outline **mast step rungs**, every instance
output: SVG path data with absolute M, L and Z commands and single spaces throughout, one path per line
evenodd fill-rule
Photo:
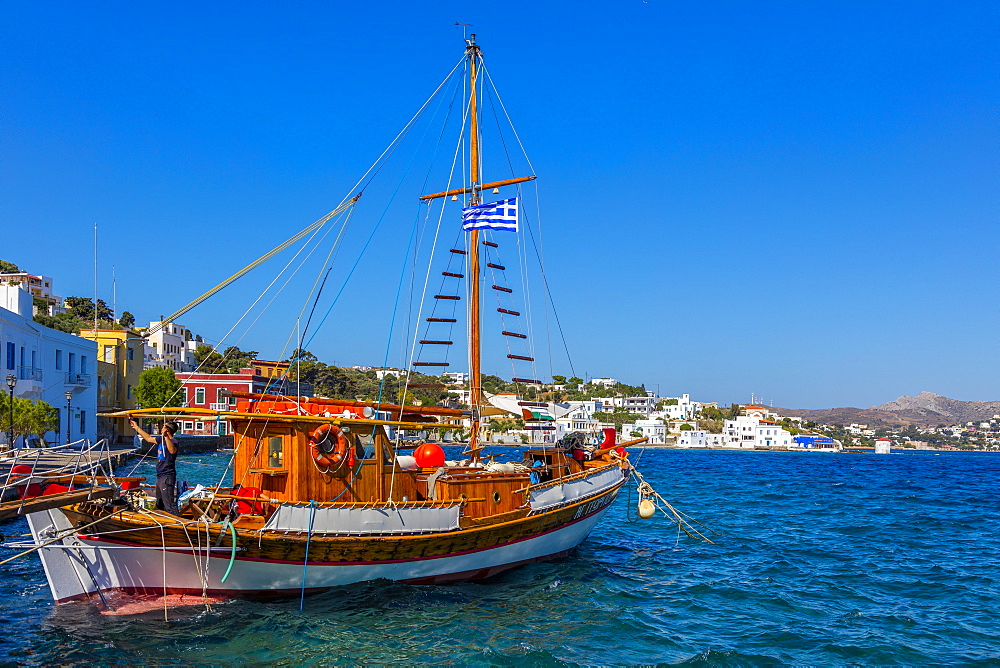
M 452 318 L 443 318 L 429 317 L 425 319 L 428 322 L 452 323 L 456 323 L 458 319 Z
M 441 340 L 420 340 L 419 343 L 423 345 L 453 345 L 453 341 Z
M 451 364 L 444 362 L 439 363 L 435 362 L 414 362 L 411 366 L 418 367 L 447 367 Z
M 502 331 L 501 334 L 505 336 L 509 336 L 522 339 L 526 339 L 527 337 L 526 335 L 518 333 L 506 331 Z
M 464 278 L 464 274 L 457 273 L 445 271 L 441 275 L 448 277 L 460 278 Z
M 501 270 L 505 270 L 506 268 L 505 266 L 493 263 L 487 263 L 487 266 L 491 268 Z
M 492 285 L 492 288 L 499 291 L 507 293 L 512 293 L 513 291 L 512 289 L 496 285 Z
M 451 254 L 452 253 L 466 255 L 467 251 L 459 249 L 450 249 Z
M 489 241 L 484 241 L 486 240 L 482 241 L 483 245 L 495 248 L 499 248 L 499 244 Z
M 497 308 L 497 312 L 511 315 L 516 316 L 520 316 L 521 314 L 520 312 L 503 308 Z
M 454 295 L 434 295 L 435 300 L 436 299 L 455 300 L 460 300 L 461 298 L 460 296 Z
M 532 384 L 536 384 L 540 385 L 543 383 L 539 380 L 535 379 L 517 378 L 516 377 L 511 379 L 512 382 L 517 383 Z
M 520 355 L 508 354 L 507 358 L 516 360 L 529 361 L 534 362 L 535 358 L 527 356 Z

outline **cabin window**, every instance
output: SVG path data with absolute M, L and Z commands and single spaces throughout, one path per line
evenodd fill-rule
M 274 468 L 281 468 L 283 465 L 283 438 L 280 436 L 272 436 L 268 438 L 268 466 Z

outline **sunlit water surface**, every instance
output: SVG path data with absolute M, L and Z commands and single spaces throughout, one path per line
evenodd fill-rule
M 639 466 L 653 486 L 678 507 L 720 533 L 714 545 L 691 541 L 664 519 L 629 522 L 629 500 L 623 493 L 588 540 L 569 558 L 519 568 L 483 582 L 417 587 L 382 581 L 359 584 L 308 597 L 300 614 L 298 600 L 265 603 L 243 601 L 171 610 L 165 622 L 162 610 L 131 617 L 104 616 L 92 605 L 53 606 L 39 560 L 31 556 L 0 568 L 2 581 L 0 657 L 17 664 L 158 663 L 224 664 L 441 663 L 507 665 L 682 663 L 699 665 L 1000 663 L 1000 513 L 997 500 L 1000 456 L 974 453 L 913 453 L 896 455 L 710 452 L 647 450 Z M 180 459 L 180 478 L 216 483 L 229 457 L 219 454 Z M 20 519 L 0 527 L 7 537 L 27 530 Z M 153 473 L 145 462 L 137 473 Z

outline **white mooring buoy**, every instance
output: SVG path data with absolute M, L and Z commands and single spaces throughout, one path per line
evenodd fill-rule
M 655 514 L 656 508 L 653 502 L 647 498 L 642 498 L 638 504 L 638 513 L 640 518 L 647 519 L 651 518 Z

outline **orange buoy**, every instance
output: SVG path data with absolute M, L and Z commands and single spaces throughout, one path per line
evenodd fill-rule
M 445 454 L 443 449 L 438 444 L 432 443 L 425 443 L 417 448 L 413 454 L 417 464 L 420 467 L 442 467 L 445 463 Z

